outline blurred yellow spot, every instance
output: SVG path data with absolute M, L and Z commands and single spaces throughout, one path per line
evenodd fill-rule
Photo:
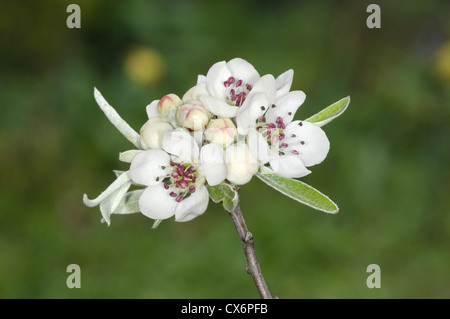
M 435 68 L 438 75 L 441 78 L 445 81 L 450 82 L 450 42 L 449 42 L 445 44 L 436 52 L 435 63 Z
M 139 46 L 131 49 L 127 54 L 125 58 L 124 67 L 125 72 L 130 79 L 134 82 L 141 85 L 153 85 L 160 81 L 166 72 L 166 67 L 164 59 L 158 51 L 148 47 Z

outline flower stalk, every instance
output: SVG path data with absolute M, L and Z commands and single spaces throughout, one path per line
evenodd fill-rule
M 271 295 L 267 285 L 262 274 L 258 259 L 257 258 L 255 249 L 254 244 L 254 238 L 252 234 L 248 229 L 246 225 L 240 205 L 238 199 L 238 203 L 232 211 L 225 210 L 231 218 L 237 231 L 244 250 L 247 262 L 246 269 L 247 273 L 251 276 L 262 299 L 272 299 L 277 297 Z

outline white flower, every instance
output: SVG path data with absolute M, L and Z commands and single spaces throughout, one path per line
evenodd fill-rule
M 199 76 L 199 83 L 205 82 L 206 88 L 209 94 L 201 96 L 200 99 L 204 105 L 212 113 L 218 116 L 231 118 L 236 116 L 239 107 L 245 107 L 246 102 L 251 93 L 260 92 L 262 88 L 259 86 L 260 75 L 252 65 L 246 61 L 240 58 L 235 58 L 228 62 L 222 61 L 215 64 L 210 68 L 205 78 Z M 292 82 L 293 70 L 288 70 L 277 78 L 276 83 L 277 94 L 281 95 L 289 91 Z
M 165 219 L 175 216 L 175 220 L 181 222 L 188 221 L 204 213 L 208 205 L 209 197 L 205 182 L 212 186 L 220 183 L 226 178 L 226 169 L 223 150 L 219 145 L 213 144 L 205 145 L 200 149 L 192 136 L 185 129 L 178 129 L 165 134 L 162 143 L 163 150 L 147 150 L 136 155 L 132 160 L 129 173 L 133 182 L 137 184 L 147 186 L 139 200 L 139 207 L 142 213 L 148 217 L 157 220 Z
M 250 151 L 248 145 L 242 141 L 229 146 L 226 150 L 227 174 L 226 179 L 232 183 L 237 185 L 241 185 L 245 184 L 250 181 L 253 176 L 258 170 L 259 164 L 257 160 Z
M 266 75 L 258 81 L 264 89 L 264 93 L 257 93 L 252 95 L 245 107 L 240 108 L 237 117 L 238 133 L 247 134 L 248 144 L 253 155 L 263 164 L 269 163 L 272 168 L 278 175 L 288 178 L 296 178 L 304 176 L 310 173 L 307 167 L 321 163 L 326 157 L 330 146 L 327 136 L 321 128 L 314 124 L 303 121 L 292 121 L 297 110 L 304 101 L 306 97 L 302 91 L 293 91 L 278 96 L 276 80 L 270 75 Z

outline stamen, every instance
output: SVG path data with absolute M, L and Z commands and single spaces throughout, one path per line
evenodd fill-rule
M 183 199 L 184 201 L 184 197 L 182 195 L 178 195 L 175 200 L 177 201 L 175 202 L 179 202 L 178 203 L 182 201 Z
M 189 187 L 189 191 L 190 193 L 194 193 L 196 190 L 195 185 L 194 187 L 193 185 Z
M 265 108 L 264 106 L 259 107 L 262 109 L 260 110 L 263 110 L 264 112 Z
M 299 155 L 299 152 L 296 150 L 292 150 L 291 153 L 295 155 Z
M 303 126 L 303 123 L 301 122 L 298 123 L 299 126 Z
M 306 143 L 303 141 L 301 141 L 300 144 L 304 145 Z

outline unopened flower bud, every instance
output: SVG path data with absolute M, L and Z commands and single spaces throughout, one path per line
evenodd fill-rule
M 227 118 L 221 118 L 217 119 L 214 119 L 209 122 L 207 129 L 205 133 L 206 139 L 213 143 L 215 143 L 225 147 L 229 145 L 233 142 L 237 132 L 236 128 L 234 124 L 231 119 Z
M 245 184 L 251 180 L 252 176 L 256 174 L 258 170 L 259 165 L 257 160 L 252 154 L 249 149 L 248 145 L 244 142 L 239 142 L 230 146 L 226 150 L 227 174 L 226 179 L 232 183 L 237 185 L 241 185 Z
M 142 127 L 140 131 L 140 140 L 141 146 L 144 150 L 151 149 L 162 149 L 162 140 L 164 133 L 172 131 L 173 129 L 172 125 L 166 121 L 160 118 L 152 118 L 145 123 Z
M 184 103 L 194 100 L 200 100 L 200 97 L 204 95 L 209 95 L 207 88 L 205 83 L 201 83 L 193 87 L 186 92 L 183 97 L 182 100 Z
M 176 113 L 176 120 L 179 125 L 187 129 L 192 131 L 196 131 L 206 127 L 210 119 L 210 114 L 208 110 L 198 101 L 191 101 L 179 107 Z
M 174 114 L 178 108 L 181 104 L 181 100 L 177 95 L 173 94 L 168 94 L 161 98 L 157 106 L 158 112 L 163 119 L 168 119 L 172 118 L 171 114 Z

